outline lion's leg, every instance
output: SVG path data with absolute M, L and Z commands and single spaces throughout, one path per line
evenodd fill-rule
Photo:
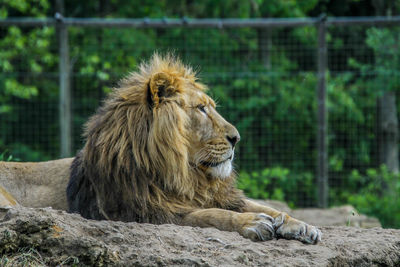
M 223 231 L 235 231 L 241 234 L 241 235 L 254 241 L 263 241 L 272 239 L 274 237 L 273 218 L 263 213 L 254 213 L 252 212 L 240 213 L 232 211 L 214 208 L 209 209 L 204 209 L 191 212 L 184 217 L 182 223 L 183 225 L 203 227 L 214 227 Z
M 1 186 L 0 187 L 0 206 L 1 208 L 14 206 L 18 205 L 18 203 L 16 199 L 5 189 Z
M 245 205 L 243 208 L 243 212 L 261 212 L 273 217 L 275 221 L 273 225 L 276 231 L 277 237 L 282 237 L 286 239 L 295 239 L 307 243 L 316 243 L 321 240 L 322 235 L 319 229 L 314 226 L 306 224 L 306 223 L 296 219 L 290 217 L 287 213 L 278 211 L 274 209 L 254 202 L 249 200 L 245 200 Z
M 7 212 L 7 211 L 10 207 L 17 206 L 19 205 L 16 199 L 4 188 L 0 185 L 0 219 L 3 219 Z

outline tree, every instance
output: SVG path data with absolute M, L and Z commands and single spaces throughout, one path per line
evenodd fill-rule
M 377 120 L 379 147 L 379 162 L 386 165 L 391 172 L 399 173 L 399 159 L 398 142 L 399 134 L 396 101 L 396 96 L 393 90 L 398 88 L 393 88 L 393 82 L 386 79 L 398 79 L 397 73 L 393 76 L 388 74 L 400 68 L 400 60 L 399 31 L 396 30 L 389 32 L 386 29 L 379 33 L 379 29 L 371 32 L 370 38 L 367 41 L 374 50 L 376 63 L 379 68 L 383 67 L 385 72 L 381 71 L 377 73 L 378 78 L 381 82 L 383 94 L 377 98 L 377 107 L 378 113 Z M 373 2 L 377 15 L 385 15 L 390 16 L 395 8 L 400 6 L 400 1 L 396 1 L 374 0 Z M 376 37 L 384 37 L 381 39 L 375 40 Z M 385 39 L 385 43 L 380 41 Z M 380 77 L 383 73 L 384 78 Z M 394 86 L 397 87 L 396 83 Z

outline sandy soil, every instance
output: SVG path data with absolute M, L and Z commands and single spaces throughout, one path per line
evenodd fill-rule
M 50 209 L 21 208 L 8 210 L 4 219 L 0 223 L 0 254 L 11 258 L 23 248 L 34 248 L 41 256 L 41 260 L 47 265 L 70 265 L 74 263 L 99 266 L 103 265 L 130 266 L 400 266 L 400 230 L 376 228 L 368 229 L 339 226 L 321 227 L 323 238 L 322 242 L 316 245 L 306 245 L 296 241 L 282 239 L 256 243 L 243 238 L 236 233 L 223 232 L 212 228 L 204 229 L 171 225 L 158 225 L 86 220 L 79 216 Z

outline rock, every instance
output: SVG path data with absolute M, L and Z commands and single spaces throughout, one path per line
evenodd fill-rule
M 59 264 L 68 265 L 75 264 L 105 266 L 264 266 L 400 266 L 400 230 L 376 228 L 366 229 L 351 227 L 322 227 L 323 241 L 316 245 L 306 245 L 297 241 L 280 239 L 263 242 L 253 242 L 235 233 L 225 232 L 210 228 L 205 229 L 172 225 L 159 225 L 87 220 L 76 214 L 71 214 L 49 208 L 37 209 L 20 207 L 9 209 L 5 217 L 0 223 L 0 254 L 9 262 L 19 257 L 22 251 L 34 254 L 33 258 L 40 260 L 40 264 L 54 266 Z
M 366 228 L 381 227 L 381 224 L 377 218 L 371 217 L 358 213 L 356 209 L 350 205 L 344 205 L 346 206 L 335 207 L 328 209 L 317 209 L 315 208 L 299 209 L 291 211 L 292 216 L 299 219 L 311 224 L 314 224 L 318 226 L 353 226 L 357 227 Z
M 273 200 L 252 200 L 264 205 L 266 205 L 274 208 L 278 210 L 286 212 L 290 215 L 297 219 L 299 219 L 313 225 L 320 226 L 354 226 L 364 228 L 382 227 L 379 221 L 377 218 L 367 216 L 363 214 L 359 214 L 355 208 L 350 205 L 346 205 L 337 207 L 333 207 L 328 209 L 310 208 L 297 209 L 291 210 L 288 205 L 284 202 Z

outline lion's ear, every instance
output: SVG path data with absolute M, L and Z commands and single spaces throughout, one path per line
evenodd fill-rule
M 152 76 L 149 83 L 148 88 L 148 100 L 150 105 L 154 107 L 157 107 L 163 100 L 176 94 L 177 90 L 177 85 L 175 80 L 174 77 L 164 72 L 160 72 L 153 75 Z

